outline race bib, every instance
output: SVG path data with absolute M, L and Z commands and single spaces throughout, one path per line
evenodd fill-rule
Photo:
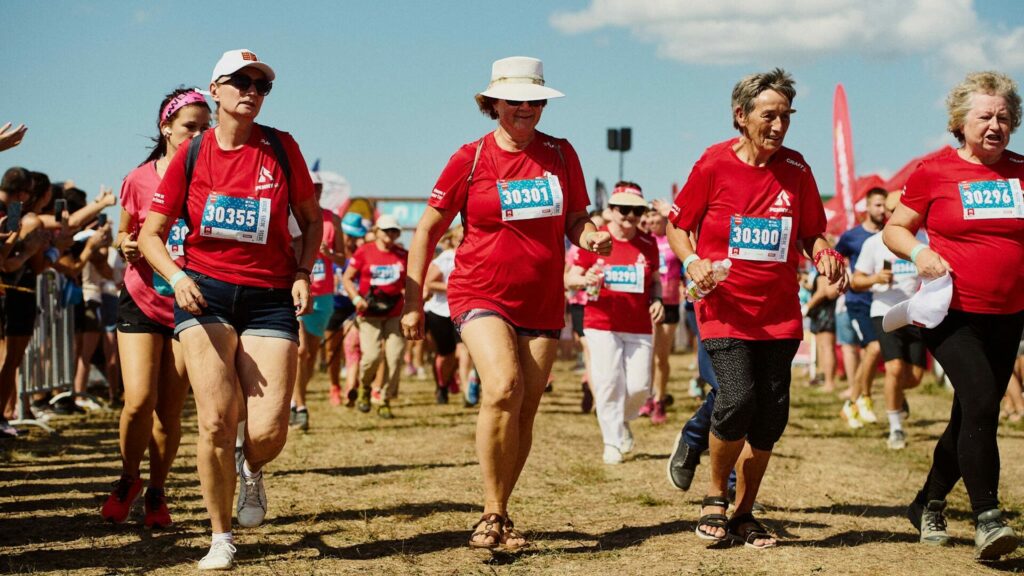
M 730 219 L 729 257 L 745 260 L 777 262 L 783 262 L 787 261 L 790 240 L 792 229 L 792 217 L 779 218 L 742 216 L 736 215 Z
M 326 266 L 325 261 L 319 257 L 314 262 L 310 276 L 311 282 L 321 282 L 327 279 Z
M 381 286 L 390 285 L 398 282 L 401 276 L 402 265 L 397 263 L 392 265 L 370 265 L 370 271 L 371 277 L 370 282 L 371 286 Z
M 964 220 L 996 219 L 1007 218 L 1024 218 L 1024 200 L 1019 179 L 1014 178 L 1007 180 L 987 180 L 963 181 L 959 183 L 960 197 L 963 209 Z
M 563 194 L 556 174 L 545 177 L 523 180 L 497 180 L 497 187 L 501 208 L 503 221 L 521 220 L 559 216 L 563 214 Z
M 612 291 L 631 293 L 644 293 L 644 266 L 638 263 L 630 265 L 608 265 L 603 268 L 604 275 L 603 280 L 605 287 Z
M 266 244 L 270 218 L 271 201 L 269 198 L 233 197 L 214 192 L 207 198 L 200 226 L 200 236 L 260 244 Z
M 909 260 L 897 259 L 892 263 L 892 271 L 895 279 L 899 279 L 917 276 L 918 272 L 915 264 Z
M 185 239 L 189 231 L 189 229 L 183 218 L 178 218 L 171 227 L 165 246 L 172 259 L 177 259 L 185 255 L 184 243 Z

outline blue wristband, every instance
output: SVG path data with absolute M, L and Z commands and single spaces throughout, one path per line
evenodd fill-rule
M 685 258 L 683 262 L 683 271 L 685 272 L 690 264 L 701 259 L 697 254 L 692 254 Z
M 912 262 L 916 265 L 916 259 L 921 251 L 929 247 L 925 244 L 921 243 L 914 247 L 910 253 L 910 258 Z
M 174 274 L 168 279 L 168 282 L 173 290 L 174 286 L 175 287 L 178 282 L 187 276 L 185 272 L 180 270 Z

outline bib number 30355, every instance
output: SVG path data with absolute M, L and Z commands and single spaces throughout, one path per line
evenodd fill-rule
M 563 214 L 563 194 L 556 174 L 548 176 L 522 180 L 497 180 L 497 189 L 500 202 L 503 221 L 522 220 L 558 216 Z
M 729 257 L 738 259 L 759 261 L 780 262 L 787 262 L 790 239 L 792 231 L 792 217 L 786 217 L 778 218 L 745 216 L 735 215 L 730 220 Z
M 963 219 L 968 220 L 1012 218 L 1024 218 L 1024 200 L 1019 179 L 1010 179 L 963 181 L 958 185 L 963 211 Z
M 271 199 L 267 198 L 252 198 L 228 196 L 213 192 L 206 201 L 200 226 L 201 236 L 260 244 L 266 244 L 270 218 Z

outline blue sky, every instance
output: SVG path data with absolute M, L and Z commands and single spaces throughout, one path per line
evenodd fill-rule
M 606 128 L 632 126 L 634 149 L 625 158 L 625 176 L 642 184 L 648 196 L 668 198 L 672 183 L 682 183 L 704 148 L 733 135 L 728 101 L 732 85 L 745 74 L 781 65 L 797 78 L 796 114 L 786 144 L 805 154 L 826 196 L 834 190 L 831 141 L 832 96 L 837 81 L 845 85 L 851 111 L 857 173 L 892 173 L 913 157 L 950 142 L 942 101 L 953 83 L 970 69 L 995 68 L 1024 79 L 1024 11 L 1012 1 L 920 0 L 759 0 L 702 1 L 636 0 L 531 0 L 509 3 L 451 0 L 245 2 L 37 1 L 3 0 L 0 17 L 6 24 L 0 64 L 4 79 L 0 97 L 0 122 L 26 123 L 30 128 L 23 145 L 0 155 L 0 170 L 17 164 L 48 173 L 56 180 L 71 178 L 92 195 L 102 183 L 118 189 L 122 177 L 145 157 L 162 96 L 180 84 L 207 86 L 214 63 L 225 49 L 249 48 L 274 67 L 279 76 L 258 120 L 294 134 L 309 162 L 321 157 L 322 167 L 347 177 L 355 195 L 426 197 L 449 156 L 461 145 L 493 129 L 494 123 L 477 112 L 472 97 L 487 85 L 492 60 L 514 54 L 543 58 L 548 84 L 568 95 L 550 103 L 539 128 L 570 140 L 579 152 L 587 178 L 615 182 L 619 157 L 606 149 Z

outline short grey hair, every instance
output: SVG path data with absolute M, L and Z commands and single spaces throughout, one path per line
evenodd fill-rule
M 1017 85 L 1012 78 L 1002 73 L 991 71 L 969 73 L 959 84 L 952 89 L 946 100 L 946 104 L 949 117 L 947 130 L 954 135 L 962 146 L 965 142 L 964 135 L 962 131 L 966 118 L 972 107 L 972 95 L 979 94 L 1004 97 L 1010 114 L 1011 134 L 1020 126 L 1022 111 L 1021 98 L 1017 91 Z
M 732 92 L 732 100 L 731 111 L 734 128 L 743 133 L 735 117 L 735 110 L 740 107 L 747 116 L 754 110 L 754 101 L 762 92 L 773 90 L 786 97 L 791 105 L 796 97 L 795 82 L 790 74 L 781 68 L 777 67 L 769 72 L 750 74 L 739 81 L 735 86 Z

